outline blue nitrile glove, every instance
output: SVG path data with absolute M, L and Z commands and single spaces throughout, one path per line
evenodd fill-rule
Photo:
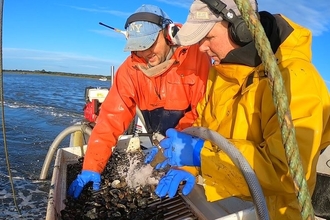
M 176 130 L 171 128 L 166 131 L 166 138 L 160 141 L 160 145 L 164 150 L 164 156 L 168 159 L 168 163 L 172 166 L 201 166 L 200 155 L 201 150 L 204 144 L 204 140 Z
M 77 198 L 78 198 L 83 189 L 84 186 L 89 182 L 93 182 L 93 190 L 99 190 L 100 187 L 101 177 L 99 173 L 93 171 L 83 170 L 71 184 L 68 190 L 68 195 L 69 195 L 76 199 Z
M 164 197 L 167 193 L 170 198 L 174 197 L 178 189 L 179 185 L 182 181 L 186 181 L 186 182 L 182 190 L 182 195 L 187 195 L 191 192 L 194 187 L 195 183 L 195 176 L 194 176 L 190 173 L 186 171 L 177 169 L 170 169 L 168 173 L 163 177 L 161 179 L 155 190 L 155 193 L 160 197 Z
M 150 149 L 150 150 L 146 157 L 145 158 L 144 163 L 148 164 L 151 163 L 151 160 L 152 162 L 155 156 L 158 152 L 158 147 L 154 146 Z M 165 168 L 168 164 L 168 160 L 166 160 L 162 162 L 157 164 L 155 167 L 156 170 Z

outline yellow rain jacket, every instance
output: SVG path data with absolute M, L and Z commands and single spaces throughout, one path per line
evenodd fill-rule
M 281 136 L 281 131 L 267 78 L 262 63 L 256 67 L 237 64 L 228 63 L 213 66 L 210 71 L 207 86 L 206 96 L 197 107 L 199 116 L 194 125 L 208 128 L 214 130 L 233 143 L 244 156 L 254 170 L 263 190 L 266 200 L 271 219 L 300 219 L 300 213 L 292 178 L 289 173 L 289 169 Z M 274 18 L 279 26 L 279 33 L 283 33 L 288 26 L 292 31 L 280 42 L 275 54 L 284 82 L 287 93 L 301 158 L 309 189 L 312 194 L 316 181 L 316 166 L 321 150 L 330 145 L 330 103 L 329 92 L 319 73 L 311 63 L 311 41 L 312 37 L 310 31 L 294 23 L 283 16 L 275 15 Z M 205 141 L 201 154 L 201 174 L 204 179 L 204 187 L 208 201 L 214 201 L 233 196 L 240 197 L 246 199 L 251 199 L 248 187 L 239 169 L 235 167 L 230 158 L 222 151 L 217 152 L 209 141 Z
M 102 103 L 100 113 L 97 119 L 96 124 L 89 139 L 88 146 L 84 160 L 83 169 L 102 173 L 113 150 L 117 143 L 118 137 L 125 132 L 136 113 L 136 105 L 142 111 L 150 111 L 161 108 L 168 110 L 181 110 L 185 113 L 176 126 L 181 129 L 191 126 L 197 117 L 196 107 L 198 103 L 204 95 L 208 73 L 211 63 L 210 59 L 206 54 L 199 51 L 198 45 L 186 47 L 177 47 L 173 53 L 172 57 L 168 60 L 154 68 L 156 68 L 158 75 L 149 78 L 142 70 L 147 63 L 133 53 L 127 58 L 117 71 L 114 78 L 114 82 L 104 102 Z

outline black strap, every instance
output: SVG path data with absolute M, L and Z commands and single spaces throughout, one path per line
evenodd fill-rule
M 155 24 L 161 26 L 159 27 L 163 27 L 164 18 L 163 17 L 152 13 L 146 12 L 139 12 L 134 14 L 133 14 L 129 17 L 128 18 L 125 24 L 125 29 L 132 23 L 136 21 L 147 21 Z
M 203 2 L 208 5 L 210 9 L 214 11 L 214 12 L 218 14 L 223 14 L 224 16 L 224 10 L 227 11 L 229 10 L 225 10 L 227 6 L 226 4 L 221 1 L 217 0 L 200 0 Z

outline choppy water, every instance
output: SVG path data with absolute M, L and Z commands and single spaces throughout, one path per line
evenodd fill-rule
M 58 134 L 66 128 L 75 123 L 80 121 L 83 117 L 83 107 L 85 103 L 84 93 L 87 86 L 104 87 L 110 87 L 110 81 L 102 81 L 95 79 L 58 76 L 29 74 L 5 73 L 3 75 L 4 86 L 3 91 L 5 105 L 4 106 L 6 137 L 10 166 L 13 178 L 17 201 L 21 214 L 20 216 L 15 208 L 5 157 L 3 135 L 0 138 L 0 219 L 44 219 L 46 214 L 47 202 L 51 173 L 50 169 L 48 181 L 40 181 L 38 180 L 43 163 L 49 147 Z M 62 142 L 60 147 L 68 146 L 69 137 Z

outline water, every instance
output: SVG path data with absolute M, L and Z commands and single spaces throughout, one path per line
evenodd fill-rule
M 38 180 L 43 163 L 49 147 L 58 134 L 66 128 L 83 119 L 83 109 L 85 102 L 85 88 L 89 86 L 100 87 L 110 87 L 110 81 L 102 81 L 95 79 L 45 75 L 8 73 L 4 72 L 3 77 L 4 86 L 3 90 L 5 105 L 4 104 L 6 136 L 10 165 L 13 178 L 17 201 L 21 214 L 20 216 L 15 208 L 5 157 L 5 153 L 3 145 L 3 135 L 0 139 L 0 219 L 44 219 L 46 214 L 47 202 L 51 172 L 49 172 L 49 180 L 43 181 Z M 69 141 L 69 137 L 62 141 L 60 148 L 68 146 Z
M 128 187 L 135 189 L 139 186 L 152 185 L 157 185 L 159 182 L 159 178 L 154 176 L 152 176 L 153 171 L 153 167 L 149 164 L 140 166 L 140 159 L 135 156 L 131 156 L 133 157 L 129 157 L 130 164 L 128 166 L 128 170 L 124 169 L 127 167 L 121 167 L 117 168 L 120 175 L 125 177 Z

